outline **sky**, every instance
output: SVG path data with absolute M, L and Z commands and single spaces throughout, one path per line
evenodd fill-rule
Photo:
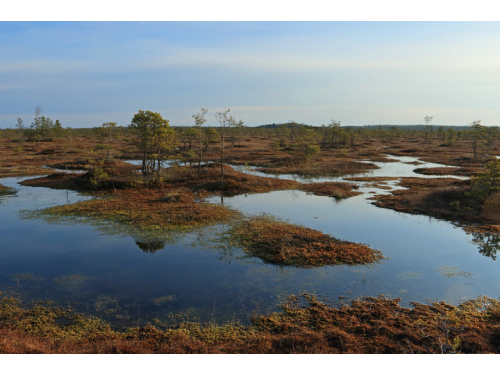
M 40 105 L 45 116 L 58 120 L 66 127 L 95 127 L 111 121 L 125 127 L 139 109 L 158 112 L 173 125 L 190 126 L 194 124 L 192 116 L 203 107 L 208 109 L 207 125 L 216 126 L 215 113 L 230 107 L 232 116 L 249 126 L 292 121 L 319 126 L 338 119 L 344 125 L 403 124 L 422 124 L 426 115 L 433 116 L 433 125 L 466 125 L 480 119 L 483 125 L 500 125 L 500 22 L 184 22 L 19 22 L 1 21 L 0 26 L 0 128 L 14 127 L 19 116 L 27 126 L 33 121 L 35 106 Z

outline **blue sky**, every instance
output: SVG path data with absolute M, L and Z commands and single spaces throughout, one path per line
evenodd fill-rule
M 333 118 L 347 125 L 382 124 L 421 124 L 425 115 L 434 116 L 434 123 L 464 125 L 480 119 L 484 125 L 500 125 L 500 22 L 0 22 L 0 128 L 13 127 L 19 115 L 27 125 L 32 122 L 34 106 L 41 105 L 46 116 L 60 120 L 64 127 L 94 127 L 110 120 L 126 126 L 138 110 L 150 110 L 161 113 L 173 125 L 193 125 L 191 115 L 203 107 L 208 108 L 208 125 L 216 125 L 214 113 L 227 107 L 235 117 L 250 126 L 290 120 L 315 125 L 327 124 Z

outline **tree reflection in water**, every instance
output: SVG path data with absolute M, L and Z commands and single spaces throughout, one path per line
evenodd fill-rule
M 496 260 L 496 254 L 500 247 L 500 235 L 492 233 L 472 233 L 474 242 L 479 244 L 479 253 L 485 256 L 490 257 L 494 260 Z
M 158 251 L 163 249 L 166 246 L 167 242 L 165 241 L 159 240 L 155 240 L 147 242 L 144 242 L 136 240 L 135 242 L 138 247 L 144 252 L 149 253 L 154 253 Z

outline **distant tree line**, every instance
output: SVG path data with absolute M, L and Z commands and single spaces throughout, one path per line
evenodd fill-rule
M 288 152 L 308 159 L 323 150 L 334 149 L 347 150 L 354 147 L 358 147 L 364 142 L 372 140 L 387 142 L 419 139 L 425 144 L 438 141 L 442 146 L 453 147 L 458 143 L 467 143 L 474 160 L 496 144 L 500 137 L 500 129 L 496 126 L 483 126 L 480 121 L 474 121 L 467 126 L 450 126 L 432 125 L 433 116 L 424 116 L 425 125 L 397 126 L 382 125 L 374 126 L 343 126 L 339 120 L 332 120 L 326 125 L 312 126 L 290 120 L 282 124 L 270 124 L 257 127 L 248 127 L 240 120 L 231 117 L 229 108 L 214 114 L 217 125 L 208 126 L 206 117 L 208 110 L 203 108 L 193 116 L 193 126 L 173 126 L 158 113 L 147 111 L 139 111 L 132 119 L 129 126 L 118 126 L 116 122 L 108 122 L 94 128 L 64 128 L 59 121 L 43 116 L 41 106 L 36 106 L 34 113 L 34 118 L 30 125 L 26 126 L 20 117 L 11 129 L 0 130 L 0 134 L 4 137 L 30 142 L 42 142 L 63 137 L 91 137 L 100 139 L 99 147 L 106 150 L 106 160 L 110 158 L 114 140 L 119 139 L 127 143 L 135 144 L 142 156 L 142 171 L 144 175 L 157 174 L 163 161 L 171 159 L 186 163 L 197 163 L 200 168 L 208 151 L 220 153 L 220 165 L 224 164 L 226 147 L 240 147 L 243 139 L 271 139 L 269 147 L 276 156 L 281 152 Z M 223 170 L 221 166 L 221 181 L 223 178 Z

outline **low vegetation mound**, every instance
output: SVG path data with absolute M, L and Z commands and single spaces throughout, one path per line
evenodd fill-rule
M 75 160 L 69 161 L 65 161 L 49 165 L 49 167 L 62 170 L 93 170 L 97 168 L 105 169 L 109 172 L 114 172 L 114 174 L 122 174 L 131 170 L 137 170 L 138 167 L 119 159 L 111 159 L 107 161 L 94 159 L 87 157 L 80 157 Z
M 362 193 L 353 190 L 357 189 L 357 185 L 346 183 L 336 183 L 330 182 L 302 184 L 295 181 L 269 177 L 257 176 L 237 171 L 230 166 L 224 165 L 224 180 L 220 181 L 220 164 L 203 165 L 200 169 L 196 166 L 174 166 L 164 169 L 160 177 L 142 180 L 137 173 L 133 173 L 135 167 L 128 165 L 119 165 L 117 169 L 113 163 L 101 169 L 90 171 L 84 174 L 59 172 L 35 179 L 25 180 L 21 184 L 31 186 L 47 187 L 57 189 L 71 189 L 83 191 L 101 191 L 123 189 L 141 189 L 147 187 L 168 189 L 175 192 L 180 189 L 189 190 L 201 195 L 215 195 L 232 196 L 242 194 L 263 193 L 278 190 L 299 189 L 316 195 L 333 197 L 338 199 L 351 197 Z
M 292 297 L 281 307 L 281 311 L 267 316 L 254 316 L 249 327 L 236 324 L 220 325 L 181 322 L 163 329 L 152 325 L 132 328 L 122 332 L 113 330 L 109 325 L 98 319 L 74 313 L 70 310 L 36 304 L 23 308 L 17 299 L 5 296 L 0 302 L 0 353 L 217 353 L 266 354 L 277 353 L 489 353 L 500 353 L 500 301 L 483 297 L 463 303 L 457 307 L 442 302 L 429 305 L 415 303 L 412 309 L 401 307 L 398 299 L 366 298 L 335 307 L 318 301 L 314 296 L 306 295 L 301 297 Z
M 448 175 L 465 176 L 469 177 L 478 173 L 486 171 L 484 168 L 477 168 L 469 167 L 464 168 L 442 167 L 437 167 L 435 168 L 417 168 L 412 171 L 419 174 L 428 175 Z
M 7 194 L 11 194 L 15 192 L 15 189 L 7 187 L 1 184 L 0 185 L 0 195 Z
M 163 171 L 164 177 L 164 181 L 175 187 L 183 187 L 188 188 L 195 192 L 209 192 L 207 193 L 228 196 L 232 196 L 241 194 L 260 193 L 269 192 L 275 190 L 284 190 L 297 188 L 300 184 L 294 181 L 268 177 L 261 177 L 237 171 L 230 166 L 224 164 L 224 177 L 221 182 L 221 173 L 220 164 L 208 164 L 201 167 L 191 166 L 180 167 L 176 166 L 168 168 Z
M 84 180 L 81 178 L 82 174 L 72 174 L 61 172 L 57 172 L 49 175 L 37 178 L 22 181 L 20 184 L 26 186 L 46 187 L 54 189 L 64 189 L 81 190 L 84 188 L 85 184 Z
M 374 204 L 380 207 L 389 208 L 403 212 L 423 214 L 439 218 L 459 221 L 463 224 L 480 223 L 487 229 L 487 224 L 497 224 L 500 219 L 500 161 L 495 160 L 486 164 L 486 172 L 479 173 L 470 180 L 458 180 L 450 178 L 401 178 L 401 185 L 408 189 L 392 191 L 390 195 L 379 195 L 374 197 Z M 481 233 L 482 229 L 478 228 L 476 232 Z
M 439 218 L 450 219 L 474 220 L 478 218 L 481 212 L 482 201 L 475 196 L 470 194 L 471 188 L 469 180 L 458 180 L 451 178 L 402 178 L 400 184 L 407 190 L 395 190 L 388 194 L 378 195 L 372 198 L 376 206 L 413 214 L 423 214 Z
M 391 163 L 395 162 L 399 162 L 399 160 L 397 159 L 391 158 L 384 155 L 380 155 L 382 156 L 371 156 L 367 159 L 371 162 Z
M 291 353 L 401 353 L 409 354 L 422 353 L 498 353 L 500 349 L 500 341 L 498 337 L 500 330 L 500 301 L 483 297 L 463 303 L 457 307 L 441 302 L 428 305 L 413 303 L 413 309 L 400 307 L 398 299 L 374 298 L 368 297 L 362 300 L 355 300 L 341 307 L 332 307 L 320 302 L 313 296 L 305 296 L 307 306 L 300 307 L 300 299 L 292 298 L 290 303 L 282 306 L 283 311 L 266 317 L 258 317 L 253 320 L 253 325 L 282 338 L 274 342 L 276 352 Z
M 44 175 L 55 172 L 54 170 L 40 166 L 27 164 L 23 165 L 12 165 L 4 166 L 0 167 L 0 178 L 29 176 Z
M 322 183 L 314 183 L 302 184 L 298 189 L 320 196 L 327 196 L 332 197 L 336 199 L 342 199 L 351 197 L 362 194 L 361 192 L 357 191 L 352 191 L 358 189 L 358 186 L 348 183 L 344 183 L 324 182 Z
M 231 210 L 221 205 L 195 202 L 195 194 L 187 190 L 174 191 L 167 189 L 143 187 L 131 190 L 117 191 L 109 198 L 96 199 L 77 203 L 49 208 L 41 211 L 42 216 L 59 218 L 64 217 L 105 219 L 133 226 L 145 230 L 182 230 L 229 221 L 237 215 L 236 211 Z
M 203 195 L 209 194 L 214 195 L 232 196 L 241 194 L 262 193 L 277 190 L 283 190 L 296 188 L 300 186 L 298 182 L 269 177 L 256 176 L 236 171 L 231 167 L 224 164 L 224 178 L 221 182 L 220 165 L 214 164 L 204 165 L 200 168 L 193 166 L 173 166 L 162 170 L 160 176 L 151 176 L 144 178 L 136 172 L 137 167 L 124 163 L 127 165 L 105 165 L 101 168 L 97 168 L 84 174 L 77 174 L 55 173 L 49 176 L 23 181 L 24 185 L 33 186 L 50 187 L 58 189 L 73 189 L 83 191 L 103 191 L 127 189 L 131 190 L 149 188 L 168 189 L 172 190 L 181 189 L 188 189 L 193 192 Z
M 347 264 L 351 265 L 371 263 L 381 260 L 384 256 L 378 251 L 372 249 L 365 245 L 339 240 L 312 229 L 279 221 L 269 217 L 257 217 L 240 223 L 231 229 L 231 234 L 234 242 L 250 255 L 255 256 L 271 264 L 301 267 L 313 267 L 340 264 Z
M 309 177 L 320 176 L 332 176 L 334 177 L 353 174 L 363 173 L 373 169 L 379 169 L 379 167 L 373 163 L 363 162 L 339 158 L 337 159 L 328 159 L 312 160 L 308 160 L 307 162 L 300 164 L 295 163 L 293 164 L 271 167 L 265 167 L 260 169 L 261 172 L 272 174 L 291 174 Z
M 376 177 L 353 177 L 345 178 L 345 180 L 360 182 L 382 182 L 398 180 L 401 178 L 399 177 L 391 177 L 380 176 Z
M 123 161 L 114 159 L 108 162 L 104 162 L 98 167 L 94 166 L 92 169 L 85 173 L 74 173 L 56 172 L 49 175 L 21 182 L 21 184 L 27 186 L 46 187 L 56 189 L 69 189 L 81 191 L 101 191 L 130 188 L 139 184 L 138 176 L 135 172 L 137 167 Z M 82 162 L 76 162 L 72 164 L 64 165 L 55 164 L 51 167 L 71 170 L 84 170 L 89 168 L 89 165 Z M 45 169 L 45 173 L 53 171 L 49 169 Z

